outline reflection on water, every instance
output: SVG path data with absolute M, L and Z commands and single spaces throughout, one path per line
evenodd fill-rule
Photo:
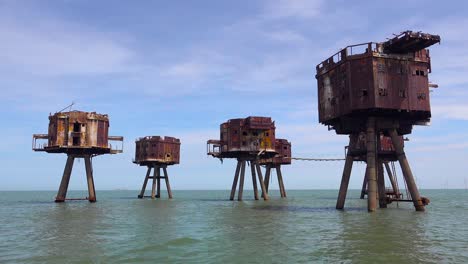
M 390 262 L 415 263 L 419 262 L 438 263 L 450 262 L 467 263 L 468 230 L 464 224 L 467 218 L 468 191 L 460 190 L 437 190 L 424 192 L 432 201 L 426 213 L 414 212 L 411 204 L 393 204 L 387 209 L 371 214 L 367 213 L 365 200 L 351 199 L 346 200 L 346 211 L 334 210 L 336 191 L 288 191 L 288 199 L 280 199 L 278 193 L 274 193 L 270 202 L 249 200 L 241 202 L 227 200 L 230 191 L 175 191 L 173 200 L 164 199 L 156 200 L 135 198 L 138 191 L 99 191 L 99 201 L 94 204 L 81 201 L 60 204 L 52 203 L 55 192 L 2 192 L 0 198 L 0 262 L 55 263 L 71 262 L 76 263 L 100 262 L 105 263 L 161 262 L 256 263 L 322 262 L 361 263 Z M 350 198 L 360 197 L 358 191 L 350 191 Z M 252 197 L 248 190 L 244 197 Z

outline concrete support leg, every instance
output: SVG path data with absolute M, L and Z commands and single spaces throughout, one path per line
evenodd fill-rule
M 154 199 L 155 199 L 156 195 L 156 177 L 158 168 L 155 164 L 153 167 L 152 186 L 151 198 Z
M 95 186 L 94 185 L 93 172 L 91 160 L 91 158 L 89 155 L 84 157 L 85 162 L 85 166 L 87 178 L 88 191 L 89 195 L 88 198 L 89 202 L 96 202 Z
M 362 186 L 361 191 L 360 199 L 365 199 L 365 195 L 367 194 L 367 180 L 368 182 L 367 177 L 368 179 L 367 174 L 366 172 L 364 177 Z
M 258 163 L 255 163 L 255 166 L 257 170 L 257 174 L 261 188 L 263 195 L 263 199 L 265 200 L 269 200 L 269 196 L 266 190 L 265 183 L 262 174 L 260 166 Z
M 166 166 L 163 167 L 165 181 L 169 199 L 172 199 L 172 193 L 169 181 L 169 179 Z
M 139 195 L 138 194 L 138 198 L 140 198 L 140 199 L 144 197 L 144 195 L 146 188 L 148 180 L 150 176 L 151 171 L 151 167 L 149 165 L 147 171 L 147 172 L 145 177 L 141 191 Z
M 157 166 L 157 189 L 156 198 L 160 198 L 161 196 L 161 189 L 160 191 L 161 187 L 161 167 L 159 166 Z
M 259 200 L 258 193 L 258 189 L 257 185 L 255 168 L 256 166 L 256 162 L 252 161 L 251 162 L 251 171 L 253 187 L 254 197 L 255 200 Z M 262 190 L 263 192 L 263 189 Z
M 392 171 L 387 161 L 386 163 L 385 161 L 384 165 L 388 175 L 389 179 L 391 183 L 394 194 L 396 198 L 400 198 L 400 191 L 396 182 L 395 176 Z
M 243 191 L 244 181 L 245 175 L 245 171 L 246 161 L 242 161 L 241 166 L 241 171 L 239 187 L 238 194 L 238 201 L 242 201 Z
M 266 191 L 268 194 L 269 188 L 270 179 L 271 171 L 271 165 L 266 165 L 265 180 L 265 185 Z M 263 198 L 263 193 L 262 196 Z
M 418 190 L 410 167 L 404 151 L 402 143 L 401 143 L 396 130 L 392 129 L 390 132 L 391 139 L 397 155 L 402 171 L 404 177 L 411 195 L 413 202 L 416 211 L 425 211 L 424 203 L 423 204 Z
M 56 195 L 55 202 L 63 202 L 65 201 L 69 183 L 72 170 L 74 162 L 74 157 L 69 155 L 67 158 L 67 161 L 65 166 L 64 171 L 60 185 L 57 196 Z
M 242 162 L 238 160 L 236 169 L 232 186 L 230 196 L 230 200 L 233 200 L 235 195 L 237 185 L 239 177 L 240 170 Z
M 286 198 L 286 193 L 284 185 L 284 183 L 281 170 L 281 165 L 276 165 L 276 172 L 278 180 L 279 187 L 280 191 L 280 194 L 282 198 Z
M 375 211 L 377 207 L 377 170 L 376 165 L 377 153 L 376 149 L 377 147 L 376 143 L 375 121 L 375 117 L 369 117 L 367 123 L 366 139 L 367 155 L 367 168 L 366 168 L 368 191 L 368 211 L 371 212 Z
M 346 197 L 350 178 L 351 173 L 353 164 L 353 158 L 351 155 L 347 154 L 346 156 L 344 168 L 341 181 L 338 197 L 336 207 L 336 209 L 343 209 L 344 207 Z
M 378 175 L 377 181 L 378 185 L 378 192 L 379 204 L 379 208 L 387 208 L 387 198 L 385 186 L 385 181 L 384 174 L 383 165 L 382 161 L 379 160 L 377 164 L 379 165 L 377 167 Z

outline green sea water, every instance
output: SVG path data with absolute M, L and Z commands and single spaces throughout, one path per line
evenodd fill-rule
M 138 191 L 98 191 L 97 196 L 98 202 L 74 201 L 58 204 L 52 202 L 56 192 L 0 192 L 0 263 L 234 263 L 446 263 L 468 263 L 468 190 L 421 190 L 422 194 L 430 198 L 431 202 L 425 213 L 415 212 L 411 204 L 405 203 L 395 204 L 371 214 L 366 211 L 366 200 L 360 200 L 358 191 L 349 191 L 344 211 L 334 210 L 337 190 L 288 190 L 288 198 L 280 199 L 278 191 L 271 191 L 272 200 L 268 201 L 254 201 L 252 191 L 244 191 L 245 202 L 228 201 L 229 191 L 174 191 L 174 199 L 169 200 L 164 195 L 161 200 L 136 199 Z M 68 197 L 84 197 L 84 192 L 70 191 Z

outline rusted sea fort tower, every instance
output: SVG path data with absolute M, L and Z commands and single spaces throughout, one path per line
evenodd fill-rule
M 143 137 L 136 140 L 136 147 L 134 163 L 143 166 L 147 166 L 147 171 L 140 194 L 139 193 L 138 198 L 151 197 L 152 199 L 161 197 L 160 188 L 161 190 L 161 179 L 165 180 L 167 190 L 169 199 L 172 199 L 172 192 L 170 186 L 167 170 L 167 166 L 179 164 L 180 160 L 180 146 L 181 144 L 179 139 L 173 137 L 147 136 L 148 137 Z M 152 179 L 152 191 L 151 196 L 144 196 L 147 184 L 149 179 Z M 153 170 L 153 176 L 150 176 L 152 168 Z M 163 176 L 161 173 L 161 168 L 163 171 Z
M 385 136 L 390 137 L 394 150 L 391 156 L 399 161 L 414 207 L 418 211 L 425 211 L 425 201 L 421 197 L 418 190 L 402 144 L 401 135 L 410 134 L 414 125 L 423 125 L 428 123 L 431 117 L 428 76 L 431 71 L 431 65 L 428 47 L 441 41 L 439 36 L 417 32 L 406 31 L 383 43 L 366 43 L 346 47 L 317 66 L 318 97 L 319 121 L 330 128 L 335 130 L 337 134 L 350 134 L 349 150 L 348 148 L 336 209 L 343 209 L 353 162 L 363 155 L 367 164 L 366 173 L 368 204 L 368 211 L 375 211 L 377 206 L 377 198 L 385 196 L 384 178 L 380 172 L 385 159 L 380 137 Z M 358 138 L 361 133 L 365 133 L 365 150 L 357 151 L 355 147 L 358 143 Z M 379 199 L 380 208 L 386 207 L 387 199 Z
M 264 201 L 269 199 L 263 178 L 259 163 L 259 159 L 265 159 L 274 157 L 277 153 L 275 149 L 275 124 L 270 117 L 257 117 L 251 116 L 246 118 L 232 119 L 220 125 L 220 140 L 207 140 L 207 154 L 219 159 L 230 158 L 236 158 L 238 162 L 235 173 L 230 196 L 230 200 L 234 199 L 235 194 L 238 182 L 239 181 L 238 201 L 242 201 L 243 193 L 245 170 L 247 162 L 250 162 L 255 201 L 259 199 L 256 177 L 258 177 Z
M 269 190 L 269 185 L 272 169 L 276 170 L 276 173 L 278 181 L 279 189 L 281 197 L 286 197 L 286 193 L 283 179 L 281 169 L 281 165 L 287 165 L 291 164 L 291 143 L 284 139 L 275 139 L 275 149 L 277 153 L 274 157 L 261 159 L 259 162 L 260 165 L 264 165 L 266 167 L 265 178 L 265 186 L 267 194 Z
M 65 202 L 70 178 L 75 158 L 84 158 L 85 164 L 89 196 L 86 199 L 90 202 L 95 202 L 96 198 L 93 175 L 92 162 L 92 157 L 104 154 L 111 154 L 122 153 L 123 149 L 121 144 L 111 145 L 108 141 L 118 141 L 123 142 L 123 137 L 117 136 L 108 136 L 109 124 L 109 119 L 107 115 L 94 112 L 71 111 L 69 112 L 59 112 L 49 116 L 49 123 L 48 134 L 33 134 L 33 151 L 44 151 L 48 153 L 64 153 L 68 156 L 59 190 L 54 202 Z

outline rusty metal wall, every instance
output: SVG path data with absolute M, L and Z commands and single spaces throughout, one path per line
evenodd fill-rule
M 244 119 L 232 119 L 221 125 L 221 130 L 222 152 L 231 152 L 235 151 L 248 152 L 257 152 L 263 150 L 274 150 L 275 146 L 275 126 L 273 121 L 268 117 L 249 117 Z
M 171 164 L 179 164 L 180 160 L 180 146 L 181 144 L 179 139 L 172 137 L 149 136 L 147 137 L 139 138 L 136 142 L 135 158 L 134 162 L 138 164 L 152 163 Z
M 374 115 L 406 119 L 412 125 L 429 119 L 431 115 L 429 95 L 428 75 L 431 69 L 429 51 L 424 48 L 440 41 L 440 36 L 410 32 L 404 32 L 402 36 L 396 39 L 391 43 L 367 43 L 349 46 L 317 65 L 316 69 L 317 73 L 319 121 L 326 125 L 339 126 L 342 118 L 358 118 L 370 113 Z M 384 52 L 384 46 L 389 50 L 397 50 L 399 53 L 392 53 Z M 353 53 L 353 49 L 362 51 Z
M 277 164 L 282 165 L 286 165 L 291 164 L 291 143 L 289 142 L 285 139 L 276 139 L 275 142 L 275 149 L 277 153 L 274 157 L 266 159 L 261 159 L 258 163 L 262 165 L 271 164 L 275 165 Z
M 108 116 L 91 112 L 71 111 L 73 112 L 62 112 L 49 116 L 48 143 L 48 148 L 81 148 L 85 147 L 104 148 L 108 148 L 108 133 L 109 121 Z

